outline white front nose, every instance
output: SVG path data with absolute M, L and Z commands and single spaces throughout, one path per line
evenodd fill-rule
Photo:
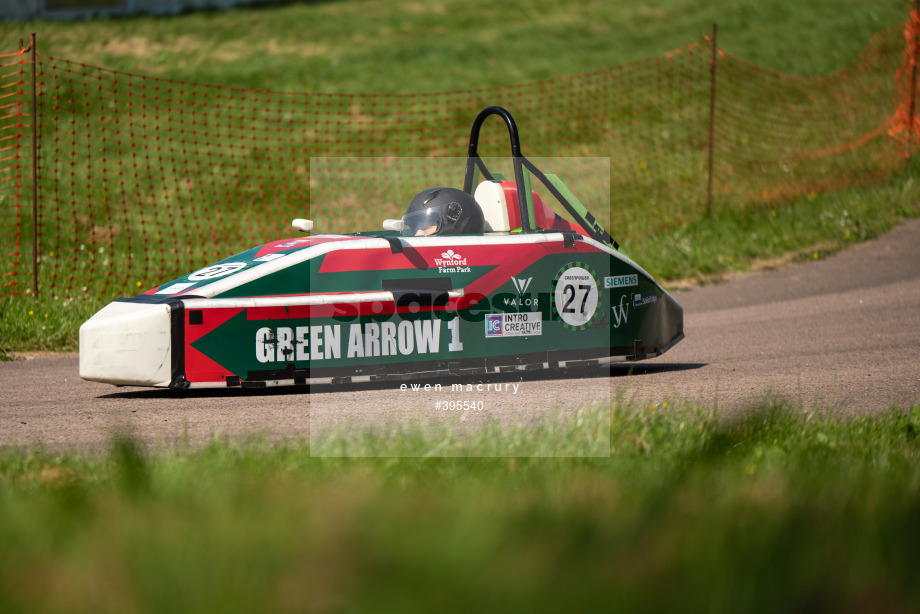
M 169 305 L 123 302 L 113 302 L 98 312 L 81 326 L 79 332 L 79 371 L 82 379 L 120 385 L 152 386 L 165 387 L 171 383 L 171 355 L 170 310 Z

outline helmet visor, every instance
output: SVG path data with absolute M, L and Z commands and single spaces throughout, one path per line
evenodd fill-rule
M 403 236 L 425 236 L 437 234 L 442 228 L 442 217 L 441 215 L 443 207 L 437 207 L 420 210 L 405 214 L 403 218 L 404 225 Z
M 409 213 L 403 216 L 404 227 L 403 236 L 425 236 L 438 234 L 443 231 L 450 233 L 460 218 L 462 211 L 462 206 L 456 201 Z

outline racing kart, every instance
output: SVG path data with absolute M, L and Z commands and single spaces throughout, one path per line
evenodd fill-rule
M 472 125 L 462 190 L 481 205 L 484 221 L 482 234 L 410 236 L 402 220 L 385 220 L 384 230 L 341 235 L 317 234 L 268 242 L 134 296 L 109 303 L 81 326 L 79 336 L 81 378 L 118 385 L 188 388 L 305 385 L 499 373 L 545 369 L 570 369 L 659 356 L 683 338 L 683 308 L 641 267 L 629 258 L 558 176 L 544 173 L 522 155 L 516 123 L 508 110 L 490 106 L 479 113 Z M 479 134 L 485 118 L 498 115 L 509 131 L 513 180 L 491 172 L 478 152 Z M 300 231 L 311 232 L 312 221 L 299 219 L 292 224 Z M 558 203 L 570 219 L 554 211 L 542 198 Z

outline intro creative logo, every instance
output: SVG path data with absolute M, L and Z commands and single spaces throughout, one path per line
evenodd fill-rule
M 503 314 L 486 314 L 485 318 L 485 322 L 486 332 L 485 330 L 486 337 L 499 336 L 503 335 Z

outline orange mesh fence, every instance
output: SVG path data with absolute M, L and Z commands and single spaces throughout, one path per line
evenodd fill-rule
M 707 209 L 711 95 L 715 92 L 713 206 L 755 202 L 775 203 L 792 195 L 874 181 L 903 167 L 913 120 L 904 107 L 917 85 L 904 85 L 910 48 L 901 29 L 880 32 L 853 65 L 828 77 L 803 78 L 774 73 L 727 54 L 718 54 L 715 88 L 711 79 L 712 41 L 699 41 L 661 57 L 571 77 L 494 89 L 414 95 L 335 95 L 244 90 L 128 74 L 38 55 L 39 199 L 39 291 L 56 296 L 108 297 L 133 293 L 265 241 L 291 234 L 290 219 L 310 216 L 321 233 L 379 229 L 381 219 L 400 216 L 412 195 L 430 178 L 408 159 L 465 156 L 471 120 L 486 105 L 504 105 L 517 119 L 524 156 L 553 159 L 562 167 L 543 169 L 558 174 L 621 243 L 700 217 Z M 0 177 L 7 216 L 2 227 L 4 295 L 26 293 L 31 286 L 31 204 L 23 150 L 28 148 L 24 58 L 0 55 L 4 63 Z M 500 120 L 489 118 L 481 135 L 480 154 L 491 157 L 509 155 L 508 136 Z M 608 159 L 609 176 L 591 178 L 565 159 Z M 459 188 L 464 173 L 461 165 L 447 181 Z M 437 173 L 450 172 L 447 160 Z
M 0 269 L 0 297 L 31 289 L 31 244 L 32 213 L 22 207 L 31 207 L 32 142 L 30 137 L 32 124 L 29 83 L 31 79 L 31 62 L 25 49 L 15 53 L 0 55 L 0 200 L 4 219 L 0 226 L 0 251 L 4 263 Z
M 904 60 L 901 65 L 896 76 L 897 98 L 897 108 L 889 130 L 890 135 L 906 143 L 908 154 L 920 143 L 920 122 L 917 117 L 918 60 L 920 62 L 920 9 L 915 9 L 910 15 L 904 26 L 904 33 L 905 51 L 903 55 Z
M 850 66 L 829 76 L 803 77 L 772 72 L 728 54 L 720 54 L 718 66 L 714 152 L 714 192 L 719 201 L 776 203 L 787 197 L 874 182 L 904 167 L 905 148 L 890 135 L 900 97 L 898 72 L 905 57 L 905 47 L 898 31 L 893 29 L 878 33 Z

